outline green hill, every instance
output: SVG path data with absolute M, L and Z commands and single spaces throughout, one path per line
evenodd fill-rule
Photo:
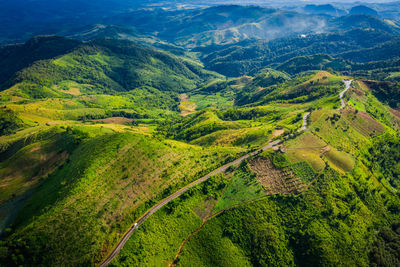
M 200 83 L 203 79 L 214 76 L 204 71 L 197 66 L 162 52 L 147 48 L 141 47 L 131 42 L 126 41 L 108 40 L 104 39 L 84 43 L 70 53 L 60 56 L 53 60 L 41 61 L 37 62 L 28 68 L 18 73 L 14 79 L 10 82 L 10 86 L 20 83 L 31 84 L 42 87 L 42 90 L 49 89 L 52 91 L 51 87 L 67 80 L 82 84 L 88 84 L 96 87 L 96 92 L 114 92 L 129 91 L 142 86 L 149 86 L 159 90 L 180 92 L 190 90 L 196 88 L 196 83 Z
M 1 68 L 0 73 L 0 86 L 4 84 L 8 80 L 17 72 L 29 66 L 36 61 L 41 60 L 50 59 L 64 54 L 75 48 L 79 45 L 79 42 L 77 41 L 55 36 L 39 36 L 29 40 L 25 44 L 11 45 L 0 47 L 0 64 Z
M 145 135 L 130 133 L 117 133 L 102 127 L 69 127 L 63 130 L 62 126 L 58 130 L 64 137 L 57 143 L 50 146 L 43 142 L 33 143 L 17 152 L 10 160 L 27 161 L 38 151 L 41 158 L 45 157 L 47 152 L 62 155 L 61 160 L 54 168 L 43 170 L 49 162 L 40 161 L 30 166 L 34 170 L 23 169 L 21 175 L 16 172 L 19 164 L 2 164 L 2 173 L 11 173 L 14 180 L 13 185 L 2 182 L 2 186 L 10 190 L 17 185 L 25 187 L 27 191 L 18 190 L 13 194 L 25 196 L 24 201 L 15 205 L 23 205 L 13 226 L 13 232 L 2 245 L 8 248 L 7 256 L 1 259 L 2 263 L 19 264 L 52 265 L 55 261 L 62 265 L 73 262 L 85 265 L 100 261 L 106 248 L 107 251 L 121 235 L 129 224 L 154 203 L 185 184 L 189 183 L 201 174 L 211 170 L 241 150 L 231 149 L 220 150 L 213 149 L 207 150 L 173 141 L 159 141 Z M 31 171 L 41 170 L 31 179 Z M 51 153 L 49 161 L 55 160 Z
M 388 172 L 389 165 L 373 166 L 371 159 L 381 152 L 369 149 L 373 143 L 392 138 L 396 143 L 397 118 L 389 107 L 377 100 L 371 92 L 383 93 L 384 87 L 358 81 L 348 94 L 346 110 L 339 111 L 339 92 L 343 89 L 342 76 L 322 71 L 307 73 L 293 77 L 272 69 L 265 69 L 253 77 L 244 77 L 227 81 L 215 80 L 196 90 L 192 89 L 212 75 L 200 68 L 191 70 L 189 63 L 167 54 L 124 42 L 103 40 L 85 44 L 73 52 L 52 60 L 38 62 L 18 74 L 13 88 L 6 90 L 10 99 L 3 98 L 3 103 L 14 112 L 6 126 L 9 132 L 1 137 L 0 181 L 4 192 L 1 196 L 2 208 L 15 211 L 2 217 L 3 238 L 0 244 L 1 263 L 7 265 L 66 265 L 73 262 L 79 265 L 97 265 L 108 254 L 131 224 L 157 202 L 226 162 L 231 161 L 249 149 L 259 148 L 273 138 L 283 138 L 282 152 L 268 151 L 254 157 L 188 192 L 153 215 L 135 233 L 112 264 L 166 264 L 175 261 L 186 265 L 273 264 L 336 264 L 337 255 L 344 255 L 345 263 L 352 264 L 367 264 L 376 233 L 397 220 L 396 172 Z M 140 99 L 143 113 L 153 120 L 136 117 L 131 122 L 127 113 L 120 113 L 124 118 L 112 118 L 113 112 L 134 110 L 137 106 L 125 91 L 129 84 L 145 81 L 144 75 L 122 82 L 113 76 L 122 57 L 136 58 L 136 66 L 149 69 L 158 66 L 161 72 L 192 76 L 186 88 L 159 87 L 159 94 L 186 92 L 194 95 L 206 92 L 211 95 L 228 89 L 244 102 L 226 109 L 208 108 L 182 118 L 163 112 L 165 120 L 157 121 L 151 101 Z M 28 81 L 42 88 L 50 88 L 57 96 L 35 98 L 30 95 L 23 100 L 9 93 Z M 311 111 L 307 133 L 298 132 L 302 125 L 302 118 L 306 111 Z M 155 90 L 159 76 L 155 75 L 147 86 Z M 278 186 L 269 179 L 272 172 L 282 185 Z M 159 64 L 154 66 L 145 56 L 153 57 Z M 79 87 L 83 79 L 93 86 Z M 83 114 L 89 121 L 78 120 L 77 114 Z M 89 117 L 96 110 L 99 120 Z M 164 67 L 161 60 L 174 63 Z M 31 162 L 24 168 L 18 168 L 26 162 Z M 49 71 L 49 64 L 54 64 L 53 71 Z M 395 154 L 389 159 L 394 162 L 397 158 Z M 63 84 L 63 90 L 53 86 Z M 375 244 L 376 250 L 385 245 Z M 182 254 L 175 255 L 181 246 Z M 67 84 L 63 77 L 71 77 Z M 120 87 L 109 87 L 113 82 Z
M 192 91 L 210 79 L 215 79 L 218 75 L 203 69 L 199 64 L 187 59 L 179 58 L 168 53 L 150 48 L 143 47 L 128 41 L 108 40 L 104 39 L 81 43 L 70 52 L 51 59 L 35 61 L 29 66 L 19 71 L 9 80 L 4 85 L 5 90 L 0 93 L 3 103 L 13 103 L 9 108 L 18 113 L 22 113 L 25 118 L 33 123 L 37 122 L 39 118 L 32 118 L 32 115 L 38 116 L 47 122 L 62 119 L 97 119 L 109 116 L 126 116 L 132 118 L 164 117 L 178 111 L 179 99 L 179 93 Z M 19 54 L 15 54 L 13 60 L 18 60 Z M 52 102 L 44 99 L 57 99 Z M 63 43 L 66 39 L 57 39 Z
M 309 120 L 309 132 L 293 134 L 284 143 L 284 153 L 270 151 L 257 156 L 224 174 L 226 180 L 214 179 L 215 185 L 208 192 L 200 185 L 189 194 L 183 196 L 158 212 L 139 229 L 112 264 L 117 267 L 132 264 L 168 264 L 206 266 L 230 266 L 234 264 L 243 266 L 264 265 L 365 265 L 384 262 L 398 262 L 398 257 L 390 247 L 398 245 L 396 228 L 398 217 L 397 171 L 392 167 L 398 155 L 394 151 L 398 145 L 398 137 L 392 124 L 396 119 L 389 111 L 388 107 L 380 103 L 360 81 L 355 81 L 353 87 L 346 98 L 351 105 L 340 111 L 332 105 L 333 97 L 341 90 L 338 86 L 342 78 L 325 72 L 320 72 L 285 82 L 281 90 L 276 89 L 277 98 L 291 98 L 303 94 L 310 95 L 315 92 L 323 92 L 315 98 L 306 98 L 302 104 L 270 103 L 270 114 L 281 112 L 281 120 L 267 120 L 267 106 L 247 107 L 218 113 L 220 120 L 240 122 L 248 120 L 265 123 L 275 127 L 282 124 L 289 126 L 294 116 L 287 117 L 288 111 L 300 110 L 315 107 Z M 235 139 L 233 129 L 215 131 L 194 141 L 204 145 L 221 146 L 227 134 L 229 139 Z M 295 183 L 304 183 L 307 189 L 299 193 L 287 193 Z M 186 118 L 184 125 L 199 123 L 205 112 L 191 118 Z M 280 193 L 270 193 L 272 187 Z M 278 180 L 283 187 L 275 187 Z M 388 147 L 380 142 L 389 142 Z M 221 206 L 226 208 L 220 213 Z M 173 244 L 176 250 L 169 248 Z M 142 248 L 140 252 L 135 249 Z

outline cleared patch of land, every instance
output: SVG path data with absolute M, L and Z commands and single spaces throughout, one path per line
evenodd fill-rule
M 363 135 L 368 137 L 369 136 L 377 135 L 382 133 L 386 130 L 385 129 L 382 124 L 372 118 L 368 113 L 361 111 L 357 111 L 353 108 L 349 108 L 344 111 L 343 110 L 344 119 L 346 119 L 349 124 L 353 128 Z
M 285 150 L 290 160 L 294 163 L 305 161 L 309 163 L 313 168 L 316 172 L 322 171 L 325 167 L 325 163 L 320 157 L 324 149 L 327 145 L 325 142 L 311 133 L 308 132 L 293 140 L 287 141 Z
M 197 107 L 196 103 L 189 101 L 187 94 L 181 94 L 180 97 L 180 105 L 179 107 L 181 111 L 181 115 L 183 116 L 187 116 L 196 112 L 196 107 Z
M 272 132 L 273 137 L 278 137 L 284 134 L 285 132 L 285 130 L 283 129 L 278 129 L 274 131 L 273 130 L 273 134 Z
M 101 122 L 113 124 L 119 124 L 123 125 L 129 123 L 130 123 L 134 120 L 133 119 L 122 117 L 111 117 L 109 118 L 94 120 L 96 122 Z
M 299 177 L 297 177 L 291 169 L 275 169 L 270 160 L 262 157 L 257 157 L 249 162 L 251 170 L 257 174 L 257 178 L 259 182 L 263 185 L 268 195 L 279 194 L 299 194 L 305 190 L 306 186 Z
M 354 158 L 350 155 L 342 151 L 338 151 L 334 149 L 329 149 L 324 155 L 328 160 L 331 165 L 333 164 L 333 166 L 336 170 L 338 167 L 340 171 L 342 171 L 346 172 L 350 171 L 354 168 L 355 162 Z
M 203 222 L 207 220 L 207 218 L 211 215 L 217 201 L 213 198 L 209 196 L 205 199 L 197 206 L 193 208 L 193 210 L 197 216 L 201 218 L 203 221 Z

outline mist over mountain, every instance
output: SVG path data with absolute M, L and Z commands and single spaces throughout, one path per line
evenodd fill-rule
M 76 0 L 68 1 L 59 0 L 53 1 L 44 0 L 28 1 L 17 0 L 15 1 L 1 1 L 0 6 L 0 43 L 12 43 L 24 41 L 36 35 L 51 34 L 62 34 L 66 31 L 88 25 L 103 24 L 120 26 L 125 25 L 131 19 L 130 26 L 135 26 L 133 16 L 145 16 L 145 14 L 138 15 L 130 12 L 141 9 L 152 10 L 156 8 L 167 10 L 193 10 L 193 16 L 201 8 L 220 5 L 241 4 L 257 6 L 261 5 L 266 8 L 265 12 L 269 13 L 268 9 L 282 9 L 292 12 L 328 16 L 342 16 L 348 13 L 355 14 L 368 14 L 377 16 L 376 8 L 384 18 L 399 19 L 396 3 L 387 4 L 383 2 L 366 6 L 342 2 L 334 4 L 329 4 L 306 2 L 284 1 L 274 1 L 267 4 L 261 2 L 219 1 L 221 2 L 209 1 L 137 1 L 123 0 L 101 1 L 80 1 Z M 236 33 L 237 29 L 230 29 L 219 35 L 232 35 L 239 40 L 245 35 L 250 37 L 259 36 L 266 37 L 271 36 L 275 38 L 283 35 L 272 26 L 271 21 L 263 22 L 256 19 L 261 18 L 259 14 L 254 17 L 254 21 L 247 19 L 247 23 L 257 23 L 249 25 L 243 25 L 243 29 Z M 290 16 L 301 16 L 293 14 L 285 16 L 289 21 L 283 22 L 277 17 L 272 23 L 290 23 L 298 29 L 293 30 L 286 28 L 289 32 L 298 32 L 308 28 L 310 32 L 315 32 L 322 27 L 323 22 L 317 18 L 305 17 L 300 20 L 289 20 Z M 163 18 L 153 18 L 158 19 L 157 23 L 169 23 Z M 144 18 L 145 20 L 141 27 L 149 23 L 148 18 Z M 270 33 L 260 33 L 271 27 Z M 211 38 L 208 36 L 200 36 L 199 38 Z M 188 19 L 188 23 L 196 23 Z M 253 14 L 247 14 L 249 18 Z M 173 22 L 180 24 L 177 20 Z

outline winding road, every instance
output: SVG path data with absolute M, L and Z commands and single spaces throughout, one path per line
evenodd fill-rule
M 343 80 L 343 83 L 344 81 L 346 87 L 344 91 L 341 92 L 339 96 L 340 96 L 340 99 L 342 104 L 341 107 L 337 110 L 341 110 L 345 108 L 346 106 L 346 104 L 344 100 L 344 95 L 350 88 L 353 80 Z
M 281 139 L 276 141 L 270 142 L 262 148 L 241 157 L 213 171 L 199 179 L 184 187 L 178 191 L 164 199 L 150 209 L 132 225 L 105 260 L 98 267 L 104 267 L 108 265 L 118 254 L 132 235 L 138 228 L 142 224 L 153 214 L 171 201 L 177 198 L 191 188 L 201 183 L 218 174 L 225 172 L 230 166 L 236 165 L 240 163 L 244 160 L 261 152 L 278 145 L 282 143 Z M 346 89 L 339 94 L 342 104 L 339 110 L 343 109 L 346 105 L 344 101 L 344 95 L 350 88 L 353 80 L 344 80 L 345 85 Z M 303 125 L 299 132 L 307 130 L 307 120 L 311 113 L 308 112 L 303 115 Z
M 307 130 L 307 122 L 309 115 L 310 117 L 311 112 L 308 112 L 304 114 L 303 117 L 303 124 L 301 130 L 300 128 L 298 132 L 302 132 Z
M 270 142 L 262 148 L 241 157 L 213 171 L 199 179 L 184 187 L 178 191 L 164 199 L 150 209 L 132 225 L 105 260 L 98 266 L 105 267 L 115 258 L 131 236 L 136 230 L 142 224 L 153 214 L 168 203 L 174 199 L 180 196 L 188 190 L 193 187 L 201 183 L 218 174 L 225 172 L 230 166 L 236 165 L 240 163 L 244 160 L 261 152 L 278 145 L 282 143 L 281 139 L 276 141 Z

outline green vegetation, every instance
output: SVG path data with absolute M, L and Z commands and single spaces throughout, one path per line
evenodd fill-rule
M 354 166 L 355 162 L 355 160 L 348 154 L 347 153 L 331 149 L 330 151 L 324 154 L 327 159 L 332 165 L 340 170 L 347 172 L 352 170 Z
M 399 263 L 400 180 L 399 91 L 399 27 L 394 23 L 363 15 L 340 18 L 309 17 L 290 12 L 251 7 L 229 6 L 204 9 L 177 10 L 172 13 L 162 9 L 135 11 L 124 16 L 116 15 L 113 20 L 129 27 L 100 25 L 85 27 L 84 32 L 70 34 L 88 41 L 82 42 L 51 36 L 34 38 L 27 43 L 0 48 L 0 135 L 0 266 L 50 265 L 94 266 L 100 264 L 116 245 L 124 234 L 147 210 L 185 186 L 247 153 L 254 152 L 249 158 L 192 188 L 157 211 L 137 229 L 120 253 L 112 262 L 111 266 L 285 266 L 391 266 Z M 352 86 L 345 94 L 346 107 L 342 109 L 339 94 L 344 88 L 343 79 L 354 79 Z M 323 19 L 330 31 L 322 34 L 312 32 Z M 286 28 L 299 20 L 306 22 L 306 29 Z M 260 149 L 277 138 L 283 142 L 259 153 Z M 271 40 L 241 40 L 260 36 L 264 38 L 271 35 Z M 281 25 L 276 33 L 264 30 Z
M 177 199 L 171 202 L 166 206 L 155 214 L 139 228 L 128 242 L 117 258 L 111 266 L 153 265 L 166 264 L 173 262 L 178 251 L 177 250 L 181 244 L 188 236 L 192 232 L 201 226 L 203 217 L 209 215 L 210 209 L 214 205 L 216 200 L 221 193 L 225 189 L 227 181 L 219 175 L 198 186 L 194 187 Z
M 397 254 L 400 241 L 399 231 L 399 227 L 398 223 L 393 223 L 390 227 L 386 227 L 381 230 L 377 236 L 377 240 L 375 241 L 372 249 L 370 253 L 371 266 L 394 266 L 400 264 L 399 259 Z
M 366 85 L 371 89 L 373 94 L 382 102 L 387 104 L 394 108 L 395 108 L 399 107 L 400 97 L 400 84 L 396 82 L 383 82 L 365 81 Z
M 0 110 L 0 135 L 8 135 L 14 133 L 18 129 L 22 127 L 23 127 L 23 121 L 11 110 L 4 109 Z
M 83 127 L 71 128 L 72 135 L 79 136 L 82 141 L 62 166 L 50 173 L 42 184 L 25 203 L 13 226 L 13 232 L 2 245 L 8 247 L 8 252 L 1 261 L 15 264 L 24 264 L 24 258 L 35 259 L 35 264 L 49 264 L 56 261 L 62 264 L 73 261 L 83 263 L 98 262 L 102 258 L 105 248 L 109 248 L 121 235 L 132 221 L 156 201 L 215 168 L 222 163 L 235 157 L 232 150 L 207 150 L 172 141 L 161 142 L 142 135 L 126 133 L 115 133 L 101 128 Z M 40 252 L 45 248 L 48 252 L 44 254 Z M 92 130 L 96 136 L 91 137 Z
M 233 177 L 231 182 L 218 201 L 214 209 L 215 212 L 217 212 L 244 202 L 248 202 L 265 196 L 265 191 L 259 183 L 255 177 L 255 174 L 251 174 L 247 164 L 242 164 L 232 175 Z
M 209 107 L 213 107 L 223 109 L 229 108 L 233 106 L 233 101 L 232 96 L 226 94 L 222 95 L 219 93 L 215 93 L 217 94 L 207 95 L 195 94 L 190 97 L 190 100 L 196 103 L 197 105 L 197 109 L 200 110 Z
M 400 156 L 399 152 L 400 138 L 398 135 L 394 136 L 386 134 L 375 139 L 373 143 L 369 149 L 367 155 L 369 164 L 372 169 L 382 175 L 378 175 L 378 179 L 384 179 L 388 181 L 390 185 L 397 189 L 399 186 L 399 168 Z
M 272 264 L 285 265 L 329 265 L 333 264 L 366 265 L 368 261 L 368 253 L 370 245 L 374 237 L 374 233 L 369 230 L 374 223 L 383 224 L 385 219 L 374 216 L 386 212 L 382 205 L 384 200 L 380 198 L 377 203 L 368 201 L 368 197 L 360 194 L 361 190 L 370 190 L 375 187 L 372 182 L 366 182 L 366 177 L 356 180 L 346 181 L 338 178 L 338 174 L 331 170 L 327 170 L 309 189 L 305 194 L 298 197 L 289 196 L 285 197 L 277 196 L 268 198 L 227 211 L 215 218 L 205 225 L 203 229 L 190 239 L 183 251 L 180 261 L 183 265 L 197 263 L 205 267 L 211 263 L 215 265 L 225 265 L 222 255 L 228 251 L 238 251 L 242 253 L 234 254 L 230 262 L 236 262 L 246 257 L 253 265 L 268 265 Z M 382 194 L 394 201 L 399 202 L 383 189 Z M 349 187 L 349 183 L 356 187 L 356 193 Z M 357 231 L 352 230 L 357 227 Z
M 297 162 L 299 163 L 292 164 L 291 167 L 295 174 L 305 181 L 307 183 L 311 182 L 316 176 L 316 174 L 311 166 L 306 162 Z

